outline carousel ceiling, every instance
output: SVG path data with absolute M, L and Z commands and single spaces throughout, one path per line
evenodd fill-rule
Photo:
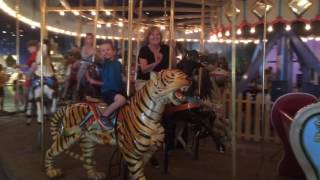
M 175 18 L 177 26 L 200 25 L 201 11 L 202 5 L 201 1 L 187 0 L 175 0 Z M 169 21 L 170 9 L 170 0 L 160 0 L 156 1 L 152 0 L 143 0 L 142 6 L 142 15 L 141 19 L 143 23 L 166 23 Z M 69 9 L 80 10 L 82 15 L 86 16 L 89 21 L 92 11 L 96 10 L 96 1 L 84 0 L 61 0 L 59 1 L 54 1 L 50 2 L 51 10 L 55 11 L 59 11 Z M 127 12 L 128 8 L 127 7 L 128 1 L 126 0 L 121 1 L 117 0 L 102 0 L 100 5 L 100 10 L 106 13 L 100 13 L 99 17 L 103 20 L 109 20 L 113 17 L 124 17 L 124 19 L 128 16 Z M 217 12 L 219 8 L 223 7 L 227 0 L 204 0 L 205 16 L 207 20 L 210 16 L 214 16 L 211 19 L 218 17 Z M 139 8 L 140 0 L 135 0 L 134 11 L 134 18 L 137 20 L 139 16 Z M 209 23 L 208 19 L 206 22 Z
M 48 30 L 54 32 L 74 36 L 78 35 L 79 23 L 81 23 L 81 36 L 88 32 L 93 32 L 94 18 L 98 11 L 97 33 L 99 38 L 120 38 L 122 31 L 127 31 L 128 18 L 128 0 L 100 0 L 98 7 L 95 0 L 47 0 L 48 8 Z M 320 26 L 320 8 L 318 0 L 236 0 L 236 16 L 237 36 L 243 38 L 258 37 L 261 32 L 262 19 L 264 16 L 264 7 L 268 8 L 267 14 L 268 32 L 279 29 L 292 30 L 298 29 L 301 33 L 310 32 L 316 29 L 314 26 Z M 176 34 L 176 38 L 182 38 L 199 39 L 199 34 L 200 30 L 204 30 L 207 38 L 214 34 L 218 38 L 230 38 L 231 14 L 230 0 L 175 0 L 175 10 L 174 19 Z M 147 26 L 154 25 L 160 26 L 162 30 L 169 30 L 170 8 L 170 4 L 171 0 L 135 0 L 133 21 L 134 25 L 134 36 L 144 32 Z M 39 0 L 20 0 L 20 20 L 29 24 L 33 27 L 39 27 Z M 0 8 L 8 14 L 15 17 L 14 9 L 16 0 L 0 0 Z M 204 29 L 201 29 L 202 2 L 204 2 Z M 142 11 L 141 18 L 139 18 L 139 10 L 140 2 L 142 2 Z

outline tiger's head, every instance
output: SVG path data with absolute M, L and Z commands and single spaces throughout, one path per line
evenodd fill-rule
M 153 96 L 156 101 L 165 103 L 169 103 L 171 102 L 176 105 L 181 104 L 181 102 L 185 100 L 185 95 L 184 97 L 183 92 L 186 92 L 191 84 L 191 81 L 189 80 L 187 75 L 180 70 L 174 69 L 170 69 L 172 70 L 166 69 L 168 70 L 163 70 L 158 73 L 157 75 L 152 75 L 151 80 L 155 87 L 156 87 Z

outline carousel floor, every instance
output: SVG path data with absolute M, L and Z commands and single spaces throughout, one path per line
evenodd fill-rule
M 154 180 L 248 180 L 293 180 L 293 178 L 278 177 L 276 169 L 278 161 L 281 157 L 282 150 L 279 144 L 258 143 L 238 141 L 237 150 L 236 177 L 232 179 L 232 159 L 230 146 L 225 154 L 221 154 L 216 151 L 213 143 L 209 139 L 200 141 L 200 153 L 199 160 L 192 160 L 192 156 L 188 153 L 178 149 L 170 152 L 169 174 L 164 174 L 161 168 L 157 169 L 149 165 L 146 168 L 146 173 L 147 179 Z M 30 126 L 26 126 L 23 113 L 9 116 L 0 116 L 0 180 L 12 179 L 31 180 L 39 180 L 48 179 L 42 170 L 41 155 L 41 151 L 39 148 L 38 134 L 40 126 L 34 122 Z M 64 170 L 65 176 L 60 179 L 71 180 L 83 180 L 87 179 L 84 171 L 79 161 L 74 160 L 68 156 L 62 155 L 57 160 L 56 164 Z M 111 147 L 99 146 L 96 151 L 96 158 L 99 170 L 106 171 L 109 159 L 114 149 Z M 159 160 L 162 161 L 163 152 L 160 150 L 157 154 Z M 49 144 L 48 139 L 46 148 Z

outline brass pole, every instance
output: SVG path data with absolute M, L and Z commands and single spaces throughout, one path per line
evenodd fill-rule
M 81 45 L 81 39 L 82 25 L 82 18 L 81 17 L 77 17 L 77 33 L 76 40 L 76 44 L 79 48 Z
M 201 23 L 200 40 L 200 52 L 203 53 L 204 53 L 204 28 L 205 30 L 204 26 L 204 22 L 205 8 L 204 0 L 202 0 L 201 13 Z M 198 91 L 199 91 L 198 93 L 201 98 L 201 94 L 202 80 L 203 69 L 200 66 L 198 78 Z
M 121 56 L 123 63 L 124 65 L 125 63 L 125 59 L 124 61 L 125 57 L 125 44 L 124 31 L 124 27 L 122 27 L 121 30 Z M 124 20 L 125 13 L 124 8 L 125 10 L 125 0 L 122 0 L 122 6 L 123 10 L 122 13 L 122 17 Z M 118 27 L 120 28 L 119 25 Z M 128 8 L 129 10 L 129 7 Z
M 79 48 L 81 45 L 81 39 L 82 25 L 82 19 L 80 15 L 77 17 L 77 24 L 78 22 L 77 27 L 77 33 L 76 40 L 76 44 Z M 80 0 L 80 7 L 82 7 L 82 0 Z
M 174 58 L 173 59 L 174 52 L 173 52 L 174 50 L 171 43 L 173 43 L 175 37 L 174 24 L 174 20 L 175 4 L 175 0 L 171 0 L 170 11 L 170 37 L 169 42 L 170 46 L 169 57 L 169 69 L 171 69 L 173 64 L 173 60 Z
M 166 29 L 164 33 L 164 38 L 162 39 L 169 39 L 170 37 L 169 38 L 170 29 L 169 25 L 170 27 L 170 21 L 169 24 L 167 20 L 164 20 L 164 23 L 166 27 L 168 24 L 169 31 Z M 168 11 L 167 0 L 164 0 L 164 13 L 163 17 L 168 17 Z
M 133 22 L 133 14 L 134 0 L 129 0 L 128 3 L 129 3 L 128 6 L 129 7 L 128 10 L 128 52 L 127 57 L 128 61 L 127 66 L 127 95 L 129 98 L 130 92 L 130 79 L 131 69 L 132 51 L 132 40 Z
M 167 0 L 164 0 L 164 13 L 163 17 L 167 17 L 168 16 L 167 13 Z
M 97 40 L 96 41 L 97 31 L 97 25 L 99 14 L 100 4 L 100 0 L 96 0 L 96 11 L 95 9 L 96 14 L 94 18 L 94 28 L 93 26 L 94 30 L 93 32 L 94 34 L 94 40 L 93 44 L 94 48 L 96 48 Z M 93 55 L 92 57 L 93 63 L 95 59 L 95 55 Z
M 204 0 L 202 0 L 201 13 L 201 24 L 200 39 L 200 52 L 204 53 L 204 32 L 205 28 L 204 25 L 205 27 L 204 23 L 205 9 L 205 7 Z
M 231 137 L 232 153 L 232 176 L 234 180 L 236 179 L 236 46 L 235 42 L 236 38 L 236 0 L 231 0 L 232 14 L 232 62 L 232 70 L 231 74 L 232 82 L 231 88 L 232 86 L 231 97 L 231 104 L 230 102 L 231 108 L 230 106 L 231 111 L 231 115 L 232 133 Z
M 40 80 L 41 89 L 40 94 L 40 104 L 41 108 L 40 112 L 41 124 L 41 140 L 42 160 L 42 168 L 46 168 L 44 167 L 45 153 L 45 123 L 43 114 L 44 110 L 44 100 L 43 96 L 44 92 L 43 93 L 44 88 L 43 81 L 43 62 L 45 57 L 44 56 L 44 39 L 45 39 L 47 34 L 46 31 L 46 24 L 47 4 L 46 0 L 41 0 L 40 3 L 41 20 L 40 21 L 40 54 L 41 52 L 40 61 L 40 75 L 41 73 Z
M 112 23 L 110 27 L 111 28 L 112 42 L 114 45 L 115 43 L 115 37 L 114 39 L 115 35 L 115 28 L 112 28 Z M 116 17 L 116 12 L 113 12 L 112 15 L 112 22 L 115 22 L 116 20 L 115 21 Z M 119 46 L 117 43 L 117 48 Z
M 262 101 L 261 124 L 261 130 L 262 138 L 264 137 L 265 123 L 265 118 L 264 120 L 265 114 L 265 75 L 266 57 L 266 49 L 267 31 L 267 3 L 265 3 L 264 12 L 264 19 L 263 36 L 263 53 L 262 70 L 263 68 L 262 75 Z
M 139 58 L 139 54 L 141 43 L 140 44 L 141 35 L 140 30 L 137 31 L 138 35 L 137 38 L 136 42 L 137 40 L 136 55 L 135 70 L 135 81 L 137 78 L 138 66 Z M 139 28 L 143 27 L 141 25 L 142 9 L 143 5 L 143 0 L 140 0 L 139 3 L 139 12 L 138 17 L 139 15 L 138 20 L 138 26 Z
M 210 26 L 212 30 L 215 26 L 214 21 L 214 10 L 211 6 L 210 11 Z M 218 26 L 219 26 L 219 25 L 218 24 Z
M 20 64 L 20 26 L 19 17 L 18 19 L 20 12 L 20 0 L 16 0 L 15 11 L 16 9 L 16 50 L 17 64 Z

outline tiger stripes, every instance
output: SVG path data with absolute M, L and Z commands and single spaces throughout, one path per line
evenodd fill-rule
M 51 178 L 62 175 L 62 170 L 54 168 L 53 163 L 56 156 L 63 152 L 81 161 L 90 179 L 101 179 L 105 178 L 105 173 L 97 172 L 94 167 L 95 163 L 92 159 L 96 143 L 103 144 L 117 144 L 127 164 L 131 178 L 135 180 L 142 180 L 146 179 L 144 173 L 144 166 L 155 151 L 162 146 L 164 137 L 164 129 L 160 123 L 165 107 L 166 103 L 170 102 L 178 103 L 173 94 L 181 88 L 187 87 L 191 84 L 187 79 L 187 75 L 178 70 L 163 70 L 156 77 L 152 79 L 130 99 L 128 103 L 119 109 L 117 128 L 117 142 L 115 143 L 115 131 L 110 132 L 85 129 L 79 128 L 79 125 L 90 109 L 89 105 L 85 103 L 72 104 L 62 108 L 56 112 L 50 125 L 51 135 L 53 139 L 53 143 L 47 151 L 45 161 L 45 167 L 47 175 Z M 82 154 L 77 154 L 68 150 L 75 142 L 79 142 Z M 67 136 L 63 134 L 64 129 L 72 128 L 77 126 L 80 132 Z

